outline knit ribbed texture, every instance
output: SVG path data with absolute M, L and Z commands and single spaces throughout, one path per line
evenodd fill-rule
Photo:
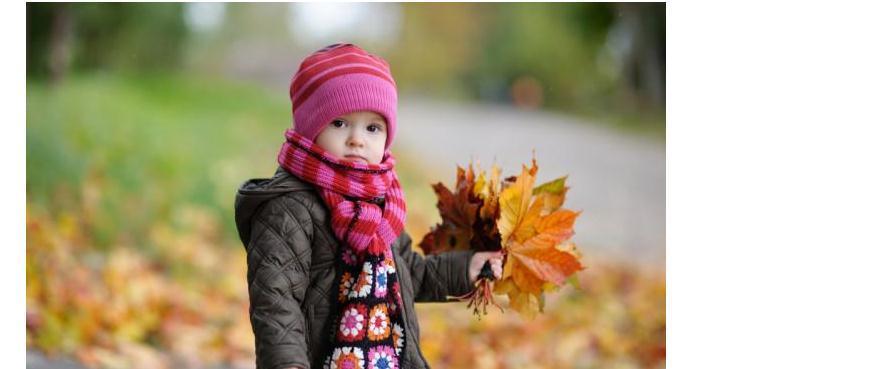
M 294 130 L 313 141 L 321 131 L 331 120 L 346 114 L 361 111 L 373 111 L 383 116 L 387 124 L 387 135 L 386 148 L 390 147 L 396 132 L 396 112 L 398 99 L 395 82 L 392 77 L 388 63 L 380 57 L 371 54 L 353 44 L 335 44 L 320 50 L 303 60 L 291 82 L 290 95 L 293 106 Z
M 286 130 L 285 135 L 286 141 L 283 145 L 278 157 L 279 164 L 288 171 L 305 181 L 314 184 L 331 211 L 332 228 L 337 238 L 346 243 L 359 253 L 367 249 L 372 252 L 380 253 L 394 241 L 402 231 L 405 223 L 406 211 L 404 196 L 394 169 L 395 160 L 389 150 L 385 152 L 385 158 L 381 164 L 365 164 L 339 158 L 327 152 L 307 138 L 292 130 Z M 384 209 L 373 203 L 383 199 Z

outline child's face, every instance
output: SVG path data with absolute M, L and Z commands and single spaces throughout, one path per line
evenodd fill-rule
M 361 111 L 344 115 L 336 118 L 327 125 L 316 138 L 315 143 L 331 154 L 343 159 L 370 164 L 379 164 L 383 158 L 387 136 L 387 125 L 382 115 L 369 111 Z

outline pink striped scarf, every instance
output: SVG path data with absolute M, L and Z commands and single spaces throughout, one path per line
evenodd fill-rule
M 285 133 L 286 140 L 278 156 L 278 162 L 286 170 L 305 181 L 315 185 L 332 214 L 331 224 L 335 236 L 358 253 L 366 251 L 373 254 L 381 254 L 400 234 L 404 227 L 406 216 L 406 206 L 403 193 L 394 169 L 395 159 L 388 150 L 385 154 L 385 158 L 381 164 L 364 164 L 338 158 L 295 131 L 288 129 Z M 374 202 L 384 200 L 383 210 Z

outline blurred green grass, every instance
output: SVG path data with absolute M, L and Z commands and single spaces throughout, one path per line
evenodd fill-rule
M 57 87 L 35 82 L 27 83 L 27 203 L 57 211 L 82 212 L 81 207 L 91 206 L 98 247 L 110 243 L 115 233 L 136 243 L 154 219 L 169 217 L 173 207 L 182 203 L 192 203 L 216 211 L 229 235 L 235 236 L 232 215 L 234 189 L 248 176 L 270 176 L 275 167 L 275 155 L 282 140 L 282 131 L 291 124 L 289 104 L 283 96 L 273 96 L 258 87 L 237 83 L 200 78 L 169 75 L 131 76 L 115 75 L 81 75 L 70 78 Z

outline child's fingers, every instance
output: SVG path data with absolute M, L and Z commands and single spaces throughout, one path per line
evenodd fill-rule
M 472 260 L 469 266 L 469 276 L 471 281 L 477 280 L 484 265 L 489 262 L 491 270 L 496 278 L 501 278 L 502 268 L 502 260 L 503 254 L 499 251 L 489 251 L 487 252 L 477 252 L 473 255 Z
M 478 252 L 478 254 L 480 254 L 487 259 L 488 259 L 492 260 L 497 258 L 501 260 L 501 252 L 499 251 L 487 251 L 485 252 Z
M 493 264 L 491 261 L 492 272 L 493 270 L 494 276 L 498 279 L 500 279 L 502 276 L 502 269 L 501 262 L 497 263 L 499 264 Z
M 491 268 L 496 278 L 501 278 L 502 272 L 502 260 L 501 253 L 497 252 L 497 256 L 489 259 L 490 265 L 491 263 Z
M 491 267 L 494 267 L 499 266 L 501 269 L 502 263 L 502 258 L 500 254 L 499 256 L 498 256 L 494 258 L 490 258 L 489 261 L 491 265 Z

